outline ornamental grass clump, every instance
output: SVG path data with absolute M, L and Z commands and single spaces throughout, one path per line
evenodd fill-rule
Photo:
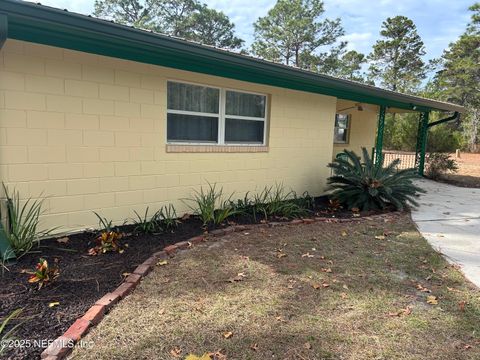
M 16 189 L 10 193 L 4 183 L 3 187 L 6 198 L 7 214 L 8 224 L 7 228 L 1 227 L 1 231 L 3 231 L 4 235 L 10 244 L 17 258 L 19 258 L 31 251 L 34 246 L 39 244 L 40 239 L 49 235 L 58 228 L 54 228 L 43 230 L 39 230 L 40 218 L 44 212 L 42 208 L 45 198 L 37 199 L 29 198 L 22 201 L 19 193 Z
M 330 198 L 338 201 L 343 205 L 350 210 L 357 208 L 362 211 L 384 209 L 391 206 L 397 210 L 401 210 L 410 205 L 418 206 L 415 197 L 418 192 L 425 192 L 412 182 L 418 177 L 415 169 L 397 170 L 400 159 L 397 159 L 385 167 L 374 164 L 366 149 L 362 147 L 363 160 L 352 151 L 345 150 L 345 158 L 337 158 L 327 166 L 333 169 L 334 175 L 328 178 L 327 182 L 331 191 Z
M 7 349 L 9 348 L 9 344 L 15 340 L 15 333 L 19 326 L 23 323 L 19 323 L 15 325 L 8 330 L 7 331 L 7 326 L 9 326 L 10 322 L 19 317 L 23 309 L 16 309 L 5 318 L 4 318 L 0 324 L 0 356 L 6 353 Z
M 185 199 L 184 201 L 189 208 L 201 219 L 204 227 L 213 226 L 217 226 L 221 224 L 230 217 L 236 214 L 236 211 L 232 205 L 231 199 L 234 193 L 225 198 L 223 191 L 223 187 L 217 189 L 216 184 L 212 184 L 208 183 L 208 188 L 204 189 L 202 186 L 199 191 L 194 191 L 193 198 Z

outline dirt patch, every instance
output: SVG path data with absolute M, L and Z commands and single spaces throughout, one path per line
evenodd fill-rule
M 180 253 L 166 265 L 157 267 L 128 298 L 123 301 L 83 340 L 92 347 L 75 350 L 71 359 L 183 359 L 188 355 L 219 351 L 229 359 L 417 359 L 480 359 L 480 292 L 428 245 L 416 230 L 408 214 L 400 214 L 391 221 L 365 220 L 358 223 L 315 224 L 257 229 L 228 235 L 218 242 L 206 243 Z
M 455 154 L 450 155 L 457 161 L 459 169 L 457 173 L 444 175 L 442 180 L 457 186 L 480 188 L 480 154 L 461 153 L 461 158 L 455 158 Z

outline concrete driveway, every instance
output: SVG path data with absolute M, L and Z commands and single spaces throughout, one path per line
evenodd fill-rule
M 480 189 L 464 188 L 435 182 L 428 180 L 420 180 L 417 184 L 428 192 L 421 196 L 419 202 L 420 206 L 412 211 L 412 217 L 422 234 L 435 249 L 444 254 L 448 261 L 460 265 L 466 277 L 480 288 Z

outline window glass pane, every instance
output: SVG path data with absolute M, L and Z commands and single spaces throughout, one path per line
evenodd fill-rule
M 226 115 L 236 115 L 243 116 L 265 118 L 265 111 L 266 97 L 262 95 L 258 95 L 238 92 L 230 91 L 226 91 Z
M 175 110 L 191 111 L 196 112 L 213 113 L 217 114 L 219 111 L 219 89 L 202 86 L 180 83 L 168 82 L 168 93 L 167 97 L 168 109 Z
M 347 141 L 347 129 L 341 128 L 336 127 L 335 129 L 334 138 L 334 142 L 341 143 L 346 143 Z
M 338 127 L 347 129 L 348 127 L 348 115 L 341 114 L 337 114 L 336 117 L 335 122 L 335 126 Z
M 203 142 L 217 142 L 218 134 L 218 118 L 214 117 L 208 117 L 192 115 L 175 114 L 169 113 L 167 116 L 167 141 L 180 141 Z
M 225 124 L 225 141 L 228 142 L 260 143 L 263 143 L 264 137 L 264 128 L 265 122 L 263 121 L 246 120 L 232 119 L 227 118 Z

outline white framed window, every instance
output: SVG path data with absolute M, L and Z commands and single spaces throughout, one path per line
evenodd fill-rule
M 207 144 L 228 145 L 266 145 L 267 95 L 236 90 L 174 81 L 167 81 L 167 143 Z
M 347 144 L 349 143 L 350 121 L 350 115 L 344 114 L 336 114 L 335 118 L 334 137 L 334 143 L 337 144 Z

